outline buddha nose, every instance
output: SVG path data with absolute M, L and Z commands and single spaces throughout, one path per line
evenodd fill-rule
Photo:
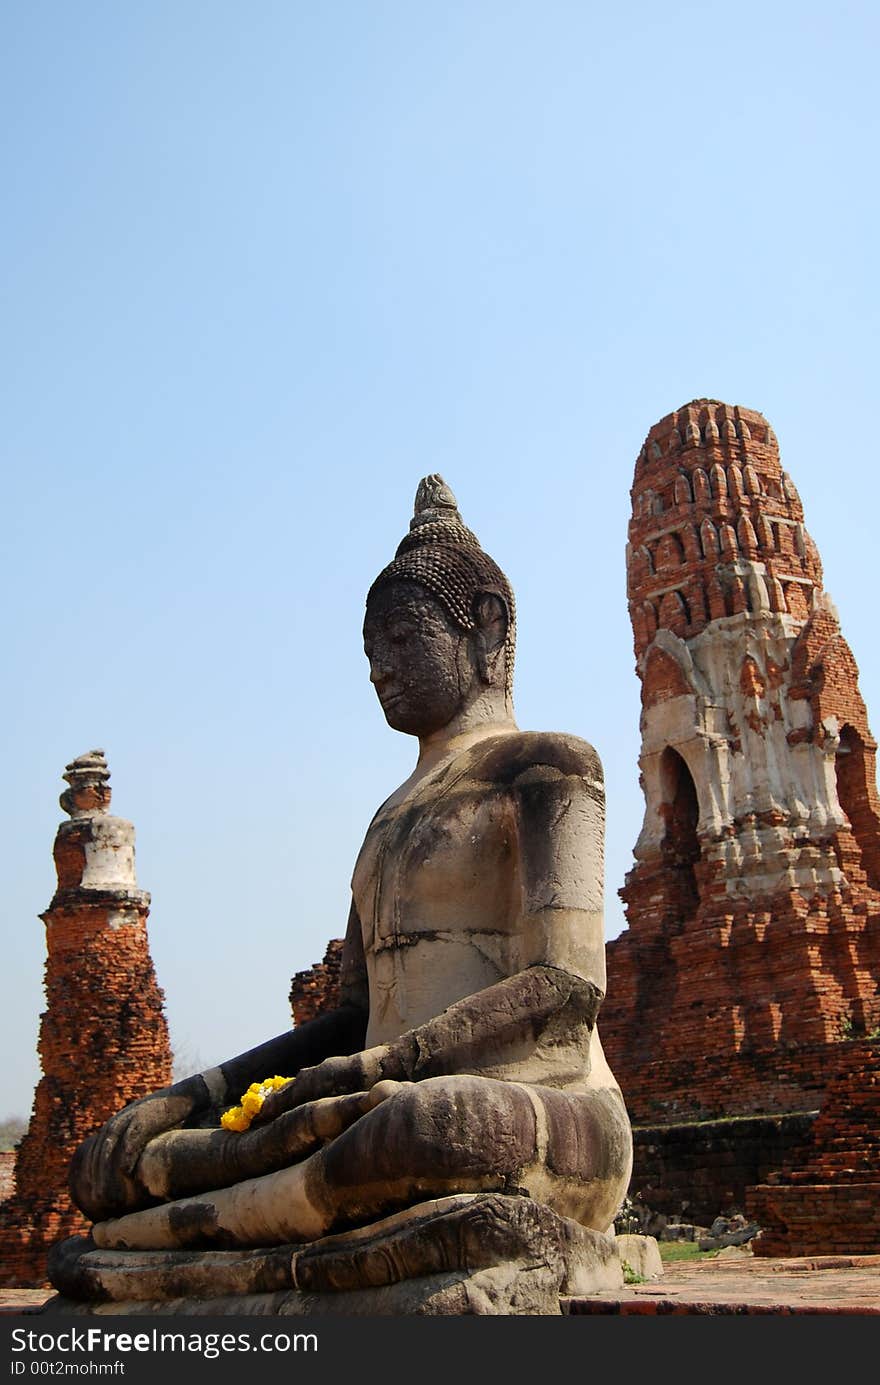
M 376 687 L 380 687 L 389 681 L 390 673 L 387 660 L 382 658 L 381 654 L 375 653 L 370 657 L 370 680 Z

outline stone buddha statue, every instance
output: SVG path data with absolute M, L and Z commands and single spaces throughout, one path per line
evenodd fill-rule
M 499 1288 L 499 1266 L 553 1261 L 553 1295 L 584 1282 L 620 1282 L 609 1229 L 626 1191 L 631 1165 L 631 1131 L 621 1094 L 603 1055 L 595 1022 L 605 989 L 603 910 L 604 798 L 601 765 L 592 747 L 572 735 L 520 732 L 512 715 L 515 601 L 507 579 L 460 517 L 453 494 L 438 475 L 420 482 L 410 530 L 369 591 L 363 632 L 370 676 L 389 726 L 418 739 L 414 772 L 383 803 L 370 824 L 353 872 L 353 896 L 343 954 L 339 1007 L 238 1057 L 127 1106 L 81 1146 L 71 1166 L 75 1202 L 95 1223 L 91 1240 L 63 1242 L 49 1264 L 64 1300 L 179 1303 L 210 1302 L 213 1312 L 233 1293 L 242 1311 L 311 1312 L 322 1296 L 348 1311 L 425 1312 L 522 1311 L 523 1289 Z M 250 1083 L 278 1073 L 292 1078 L 267 1098 L 253 1126 L 242 1134 L 219 1127 L 219 1115 Z M 273 1307 L 253 1308 L 254 1295 L 269 1293 Z M 351 1308 L 352 1293 L 374 1306 Z

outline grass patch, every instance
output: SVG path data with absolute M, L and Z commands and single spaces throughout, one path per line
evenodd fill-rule
M 700 1251 L 697 1241 L 683 1241 L 669 1242 L 661 1241 L 657 1243 L 663 1263 L 682 1262 L 700 1262 L 717 1258 L 718 1250 Z

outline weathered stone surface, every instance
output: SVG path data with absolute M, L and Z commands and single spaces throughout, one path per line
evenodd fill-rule
M 546 1266 L 527 1267 L 509 1262 L 497 1268 L 468 1273 L 451 1272 L 377 1288 L 333 1294 L 303 1294 L 293 1291 L 284 1293 L 108 1303 L 84 1303 L 58 1298 L 49 1301 L 41 1311 L 52 1314 L 112 1316 L 206 1316 L 225 1315 L 314 1317 L 371 1316 L 559 1315 L 562 1310 L 554 1276 Z
M 734 1228 L 729 1225 L 726 1219 L 722 1219 L 724 1223 L 724 1228 L 719 1230 L 713 1230 L 712 1234 L 700 1237 L 699 1244 L 700 1251 L 718 1250 L 737 1246 L 741 1246 L 754 1239 L 761 1229 L 756 1222 L 747 1223 Z
M 91 1237 L 75 1237 L 56 1244 L 49 1252 L 48 1265 L 53 1285 L 73 1300 L 89 1299 L 97 1302 L 128 1301 L 136 1298 L 149 1299 L 235 1295 L 276 1292 L 293 1286 L 292 1263 L 293 1247 L 280 1247 L 267 1251 L 134 1252 L 97 1250 Z
M 59 800 L 71 819 L 59 827 L 54 848 L 59 887 L 44 918 L 47 940 L 45 979 L 47 1008 L 41 1019 L 39 1046 L 43 1075 L 37 1087 L 29 1127 L 19 1146 L 15 1166 L 15 1193 L 0 1207 L 0 1283 L 23 1286 L 47 1283 L 46 1249 L 61 1237 L 87 1231 L 88 1221 L 71 1201 L 67 1179 L 69 1160 L 81 1141 L 123 1104 L 170 1080 L 171 1056 L 162 993 L 156 982 L 147 936 L 149 895 L 138 889 L 134 866 L 134 827 L 107 813 L 111 795 L 104 752 L 94 751 L 68 764 L 64 777 L 69 786 Z
M 662 1276 L 664 1269 L 657 1241 L 654 1237 L 630 1233 L 616 1235 L 616 1244 L 624 1274 L 628 1268 L 632 1274 L 644 1280 L 652 1280 Z
M 557 1313 L 560 1294 L 588 1294 L 619 1287 L 623 1282 L 618 1241 L 590 1230 L 527 1198 L 494 1195 L 459 1195 L 419 1205 L 367 1227 L 300 1245 L 289 1245 L 270 1251 L 117 1251 L 96 1249 L 90 1239 L 76 1238 L 55 1248 L 50 1259 L 52 1280 L 63 1296 L 46 1307 L 52 1312 L 71 1311 L 72 1303 L 117 1304 L 120 1311 L 141 1311 L 131 1306 L 165 1303 L 169 1313 L 190 1311 L 182 1301 L 231 1299 L 229 1311 L 242 1312 L 243 1296 L 261 1295 L 260 1302 L 279 1312 Z M 640 1264 L 650 1262 L 647 1238 L 635 1237 L 627 1245 Z
M 394 1234 L 393 1246 L 333 1260 L 297 1252 L 298 1275 L 330 1274 L 337 1297 L 353 1275 L 361 1291 L 413 1306 L 381 1311 L 542 1311 L 558 1289 L 548 1277 L 548 1232 L 520 1258 L 510 1249 L 511 1217 L 580 1223 L 589 1239 L 609 1228 L 625 1191 L 631 1160 L 631 1132 L 622 1096 L 602 1053 L 595 1022 L 605 989 L 602 872 L 604 789 L 596 751 L 575 736 L 519 731 L 511 701 L 515 616 L 513 595 L 505 576 L 461 521 L 454 498 L 439 476 L 421 482 L 409 533 L 370 590 L 363 632 L 371 677 L 389 725 L 419 739 L 417 767 L 373 817 L 353 873 L 350 921 L 340 960 L 338 1007 L 298 1025 L 293 1032 L 120 1112 L 78 1150 L 70 1172 L 77 1203 L 94 1218 L 93 1240 L 100 1251 L 232 1250 L 312 1243 L 450 1195 L 498 1193 L 507 1212 L 481 1210 L 478 1240 L 485 1255 L 499 1234 L 503 1245 L 486 1266 L 457 1267 L 453 1279 L 425 1288 L 451 1252 L 440 1226 Z M 245 1135 L 216 1128 L 217 1108 L 235 1101 L 244 1087 L 276 1072 L 295 1075 L 263 1104 L 258 1127 Z M 400 1286 L 359 1282 L 367 1264 L 383 1275 L 389 1257 L 401 1267 Z M 455 1237 L 466 1239 L 476 1213 L 464 1210 Z M 94 1281 L 74 1277 L 73 1292 L 97 1293 Z

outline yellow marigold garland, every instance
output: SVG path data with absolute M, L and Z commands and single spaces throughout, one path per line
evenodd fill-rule
M 277 1075 L 252 1083 L 242 1097 L 241 1104 L 230 1108 L 221 1117 L 221 1126 L 229 1131 L 244 1132 L 249 1128 L 254 1118 L 260 1111 L 266 1098 L 273 1092 L 291 1080 L 287 1077 Z

